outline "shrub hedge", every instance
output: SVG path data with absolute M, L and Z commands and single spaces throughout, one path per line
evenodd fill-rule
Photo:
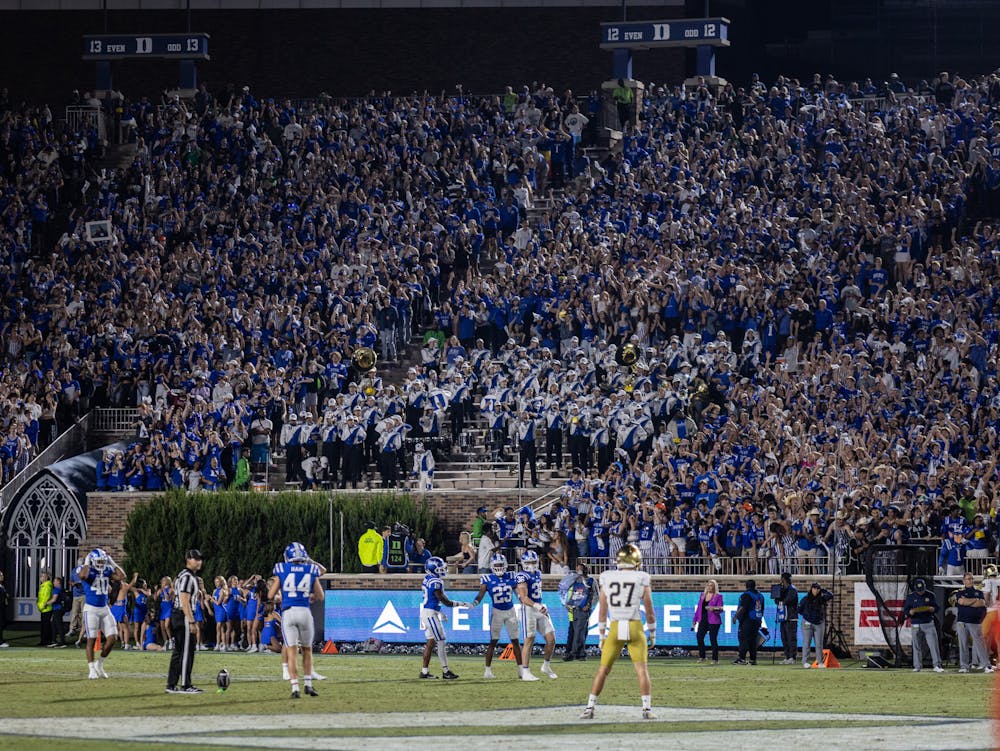
M 212 493 L 188 493 L 182 490 L 171 490 L 149 502 L 136 507 L 128 518 L 123 543 L 126 552 L 124 566 L 127 572 L 137 571 L 152 581 L 164 575 L 174 575 L 183 564 L 184 551 L 193 547 L 199 548 L 205 557 L 203 572 L 208 576 L 237 574 L 242 577 L 256 573 L 268 576 L 275 562 L 281 560 L 285 546 L 292 541 L 302 542 L 314 559 L 336 571 L 340 570 L 340 512 L 344 513 L 344 573 L 357 573 L 362 570 L 357 551 L 357 541 L 366 529 L 365 522 L 371 521 L 380 526 L 398 521 L 408 526 L 416 536 L 424 537 L 430 550 L 443 551 L 443 532 L 424 501 L 418 505 L 410 496 L 385 493 L 333 494 L 333 561 L 330 560 L 330 497 L 324 494 L 295 492 L 263 493 L 228 491 Z

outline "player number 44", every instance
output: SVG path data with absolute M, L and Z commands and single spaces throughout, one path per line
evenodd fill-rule
M 304 576 L 297 585 L 294 574 L 290 574 L 284 579 L 281 590 L 289 596 L 293 596 L 297 593 L 304 595 L 308 595 L 311 587 L 308 575 Z

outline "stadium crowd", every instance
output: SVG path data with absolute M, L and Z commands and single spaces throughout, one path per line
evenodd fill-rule
M 124 105 L 137 156 L 128 169 L 87 175 L 62 236 L 32 255 L 30 238 L 46 221 L 45 201 L 66 203 L 62 181 L 80 178 L 87 138 L 57 136 L 39 112 L 10 109 L 3 113 L 5 280 L 11 303 L 4 312 L 5 478 L 37 444 L 89 406 L 142 406 L 137 443 L 112 463 L 113 487 L 222 487 L 240 477 L 239 461 L 255 438 L 287 453 L 288 479 L 356 484 L 365 461 L 378 461 L 386 486 L 409 473 L 403 438 L 446 434 L 459 441 L 479 402 L 496 460 L 515 453 L 533 483 L 539 446 L 549 464 L 579 468 L 552 523 L 580 550 L 609 551 L 631 537 L 650 550 L 680 556 L 679 523 L 686 553 L 756 558 L 763 548 L 811 559 L 823 538 L 848 554 L 856 536 L 894 540 L 946 537 L 963 555 L 994 546 L 1000 393 L 996 384 L 998 229 L 979 218 L 997 215 L 1000 160 L 997 75 L 965 80 L 940 77 L 921 98 L 894 83 L 874 107 L 850 98 L 857 87 L 818 78 L 808 86 L 787 78 L 717 92 L 648 86 L 640 117 L 623 127 L 621 149 L 593 160 L 583 148 L 593 136 L 600 105 L 539 85 L 499 96 L 321 98 L 305 103 L 256 98 L 247 86 L 212 95 L 204 86 L 192 102 L 141 100 Z M 432 329 L 421 359 L 398 388 L 348 366 L 357 347 L 375 347 L 387 361 L 425 325 Z M 86 221 L 111 220 L 113 241 L 97 245 L 86 239 Z M 973 531 L 939 526 L 954 505 Z

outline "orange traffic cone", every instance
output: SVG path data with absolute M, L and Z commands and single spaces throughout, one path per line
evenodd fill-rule
M 512 644 L 508 644 L 504 649 L 498 659 L 502 661 L 514 661 L 515 657 L 513 648 Z
M 823 666 L 826 668 L 831 668 L 838 669 L 843 667 L 829 649 L 823 649 L 822 656 L 823 654 Z M 814 662 L 810 667 L 814 668 L 818 668 L 818 663 Z
M 339 654 L 339 651 L 335 644 L 332 640 L 328 640 L 324 645 L 321 651 L 322 654 Z

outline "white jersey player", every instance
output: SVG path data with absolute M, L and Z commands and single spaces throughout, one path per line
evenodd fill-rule
M 539 561 L 537 553 L 529 549 L 521 556 L 522 570 L 515 575 L 518 599 L 522 606 L 521 615 L 521 626 L 524 632 L 524 646 L 522 650 L 521 679 L 527 681 L 539 680 L 530 671 L 530 658 L 536 632 L 544 636 L 546 644 L 541 672 L 553 679 L 557 678 L 550 663 L 555 647 L 555 638 L 554 629 L 546 607 L 542 601 L 542 584 L 541 575 L 538 569 Z
M 656 623 L 651 598 L 651 581 L 648 573 L 640 570 L 642 559 L 640 551 L 635 545 L 627 544 L 617 554 L 618 570 L 607 570 L 600 575 L 600 584 L 598 624 L 601 647 L 601 663 L 594 680 L 587 706 L 582 715 L 582 719 L 593 719 L 598 696 L 603 689 L 604 683 L 623 647 L 627 645 L 638 679 L 644 719 L 652 719 L 650 680 L 647 666 L 648 648 L 655 645 Z M 644 610 L 647 620 L 644 626 L 640 616 Z

